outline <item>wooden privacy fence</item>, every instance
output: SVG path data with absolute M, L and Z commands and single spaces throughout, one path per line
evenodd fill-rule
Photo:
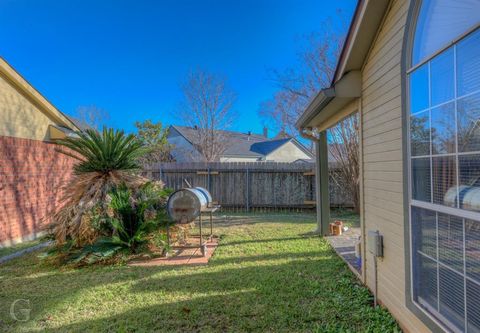
M 192 163 L 163 163 L 154 165 L 144 170 L 144 175 L 152 179 L 161 180 L 169 187 L 176 190 L 187 186 L 185 180 L 192 186 L 200 186 L 209 190 L 214 201 L 226 208 L 236 208 L 248 210 L 262 208 L 286 208 L 290 209 L 313 208 L 315 204 L 315 183 L 314 164 L 308 163 L 247 162 L 194 162 Z M 337 176 L 335 182 L 332 177 L 335 170 L 330 170 L 330 200 L 331 206 L 342 207 L 351 207 L 351 202 L 350 196 L 339 183 Z

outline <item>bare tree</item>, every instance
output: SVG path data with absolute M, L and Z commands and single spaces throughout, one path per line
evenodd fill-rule
M 179 116 L 183 123 L 196 129 L 193 143 L 196 149 L 202 154 L 206 161 L 213 161 L 217 160 L 227 147 L 227 141 L 222 131 L 229 128 L 236 117 L 236 115 L 232 108 L 237 96 L 228 86 L 225 78 L 200 70 L 198 70 L 190 73 L 181 87 L 183 94 L 183 100 L 179 112 Z
M 332 21 L 327 21 L 324 25 L 324 29 L 320 32 L 306 36 L 303 41 L 307 43 L 298 54 L 298 64 L 295 69 L 289 68 L 283 71 L 273 70 L 269 71 L 269 76 L 272 81 L 279 89 L 272 98 L 261 104 L 259 113 L 261 117 L 267 120 L 275 128 L 289 132 L 292 135 L 298 135 L 295 125 L 296 120 L 300 116 L 311 99 L 320 90 L 327 87 L 331 84 L 335 71 L 336 63 L 340 53 L 344 40 L 344 35 L 333 30 Z
M 330 139 L 329 148 L 330 153 L 336 161 L 336 166 L 331 174 L 334 182 L 341 188 L 350 195 L 352 200 L 354 211 L 358 213 L 360 209 L 359 168 L 359 138 L 358 134 L 359 128 L 359 119 L 358 114 L 354 114 L 344 119 L 328 130 Z
M 79 106 L 76 111 L 74 119 L 81 128 L 88 128 L 99 129 L 111 118 L 106 110 L 99 108 L 94 105 L 89 106 Z
M 303 112 L 311 99 L 321 90 L 330 86 L 334 77 L 336 65 L 344 42 L 344 35 L 335 31 L 331 20 L 324 24 L 324 29 L 305 38 L 306 45 L 298 55 L 298 64 L 296 69 L 288 69 L 282 72 L 275 70 L 270 72 L 271 79 L 279 89 L 271 99 L 261 104 L 259 114 L 274 126 L 293 135 L 298 135 L 295 125 L 296 121 Z M 345 119 L 329 130 L 329 151 L 336 162 L 336 166 L 332 171 L 332 180 L 341 188 L 351 196 L 355 211 L 359 212 L 359 164 L 358 115 L 354 115 Z

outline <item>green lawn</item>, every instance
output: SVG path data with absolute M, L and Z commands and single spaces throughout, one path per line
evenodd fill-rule
M 265 214 L 260 217 L 248 215 L 245 219 L 235 216 L 215 228 L 216 233 L 222 235 L 221 244 L 208 266 L 186 267 L 95 267 L 79 269 L 57 269 L 40 264 L 34 253 L 0 266 L 0 331 L 28 332 L 37 331 L 60 332 L 144 332 L 152 331 L 177 332 L 390 332 L 398 330 L 395 322 L 386 310 L 372 307 L 372 298 L 366 288 L 362 287 L 344 264 L 322 238 L 303 235 L 314 229 L 313 217 L 288 215 L 284 217 Z M 9 314 L 12 302 L 17 299 L 28 300 L 31 309 L 30 320 L 23 322 L 14 322 Z M 21 320 L 23 315 L 18 310 L 28 304 L 22 300 L 16 309 Z
M 15 252 L 40 244 L 43 241 L 39 240 L 34 240 L 32 241 L 28 241 L 14 245 L 13 246 L 0 248 L 0 257 L 6 256 Z

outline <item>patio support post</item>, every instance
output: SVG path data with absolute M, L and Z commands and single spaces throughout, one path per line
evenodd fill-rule
M 325 130 L 319 133 L 319 139 L 315 142 L 316 158 L 315 182 L 316 192 L 316 196 L 317 232 L 323 236 L 328 235 L 330 216 L 329 187 L 328 157 L 327 134 Z

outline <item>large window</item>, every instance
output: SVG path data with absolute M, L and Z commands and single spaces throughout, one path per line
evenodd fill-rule
M 413 301 L 433 318 L 452 331 L 469 332 L 480 332 L 480 29 L 473 30 L 480 21 L 480 0 L 447 1 L 443 0 L 429 0 L 423 2 L 417 21 L 412 54 L 412 65 L 408 73 L 409 119 L 410 211 L 412 250 L 412 291 Z

